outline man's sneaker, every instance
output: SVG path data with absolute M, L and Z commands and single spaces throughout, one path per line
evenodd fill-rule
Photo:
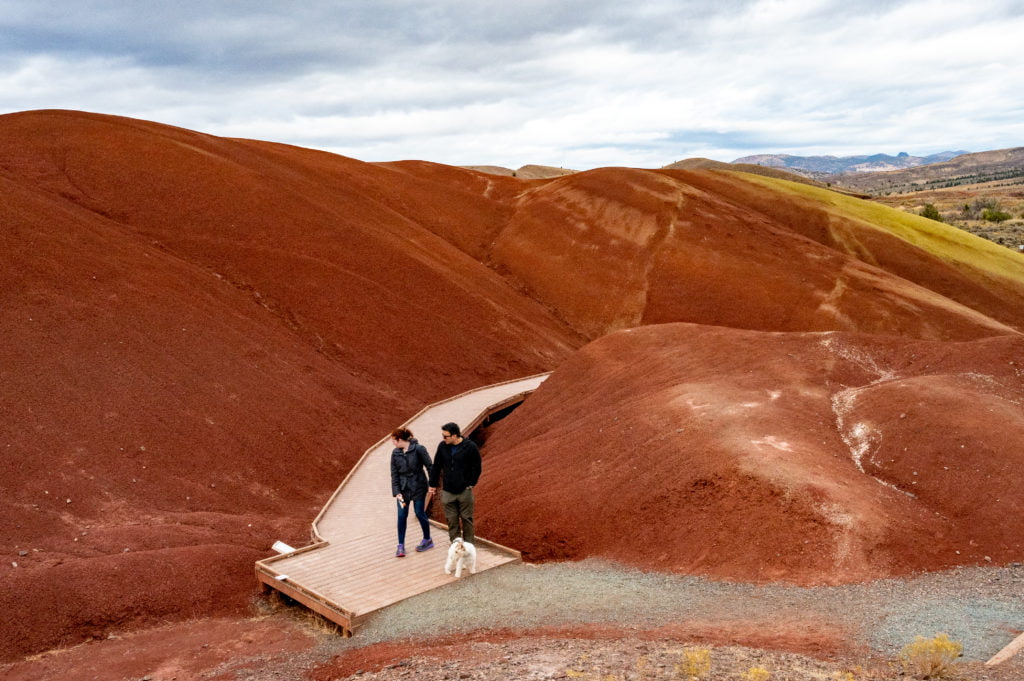
M 425 538 L 418 544 L 415 550 L 419 552 L 425 551 L 434 547 L 433 541 L 429 538 Z
M 402 544 L 398 544 L 397 547 L 395 555 L 397 557 L 403 557 L 405 556 L 405 552 L 404 545 Z

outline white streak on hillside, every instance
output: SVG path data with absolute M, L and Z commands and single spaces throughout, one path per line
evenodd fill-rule
M 864 390 L 898 378 L 893 370 L 880 367 L 874 358 L 856 349 L 841 345 L 830 337 L 822 340 L 821 344 L 825 349 L 842 358 L 852 362 L 869 372 L 877 377 L 865 386 L 848 388 L 837 392 L 830 399 L 839 435 L 850 451 L 851 458 L 858 471 L 872 478 L 880 484 L 913 498 L 915 495 L 866 472 L 863 463 L 866 456 L 870 462 L 878 464 L 871 455 L 879 450 L 884 435 L 877 427 L 867 421 L 858 421 L 850 422 L 858 397 Z

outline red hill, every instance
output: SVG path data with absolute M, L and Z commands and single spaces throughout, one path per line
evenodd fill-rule
M 906 548 L 937 527 L 926 509 L 995 525 L 995 512 L 911 504 L 871 480 L 895 473 L 850 472 L 846 427 L 830 412 L 833 396 L 862 387 L 849 418 L 881 424 L 885 448 L 941 422 L 908 410 L 918 430 L 895 433 L 881 418 L 896 403 L 888 389 L 914 394 L 981 444 L 983 431 L 1010 433 L 1020 422 L 948 407 L 961 392 L 998 411 L 1012 398 L 968 377 L 972 372 L 1019 391 L 992 358 L 1015 347 L 1024 324 L 1024 258 L 961 239 L 948 228 L 817 189 L 732 172 L 604 169 L 543 180 L 521 180 L 417 161 L 375 164 L 283 145 L 219 138 L 143 121 L 75 112 L 45 111 L 0 116 L 0 540 L 12 550 L 0 567 L 0 635 L 8 658 L 141 623 L 244 610 L 253 588 L 252 564 L 276 538 L 301 544 L 319 507 L 365 448 L 428 402 L 486 383 L 559 367 L 557 373 L 488 446 L 488 486 L 481 507 L 486 527 L 536 558 L 598 554 L 632 560 L 623 547 L 550 508 L 558 495 L 579 491 L 544 477 L 544 468 L 577 462 L 582 451 L 603 460 L 580 473 L 622 480 L 622 488 L 587 482 L 581 502 L 621 536 L 649 518 L 695 509 L 688 491 L 701 474 L 708 501 L 683 521 L 687 537 L 722 542 L 726 525 L 741 534 L 765 512 L 793 545 L 804 534 L 831 552 L 839 535 L 851 538 L 846 558 L 815 557 L 800 569 L 791 555 L 759 549 L 757 570 L 735 550 L 700 556 L 674 528 L 636 561 L 653 567 L 759 579 L 837 579 L 975 560 L 982 549 L 995 561 L 1017 553 L 1014 536 L 982 538 L 955 559 L 936 547 L 904 562 Z M 679 427 L 685 444 L 659 454 L 665 475 L 645 480 L 645 499 L 629 497 L 632 457 L 648 457 L 643 438 L 671 438 Z M 900 381 L 882 383 L 805 332 L 828 331 L 894 370 Z M 730 411 L 770 388 L 783 396 L 759 410 L 780 428 L 747 433 Z M 586 341 L 619 329 L 667 321 L 794 333 L 777 335 L 690 326 L 647 329 L 602 340 L 573 356 Z M 915 365 L 913 353 L 957 356 L 944 378 Z M 831 503 L 854 518 L 845 536 L 817 509 Z M 790 466 L 772 442 L 800 443 L 801 459 Z M 993 451 L 991 467 L 1012 463 L 1013 449 Z M 695 376 L 703 376 L 711 398 L 693 396 Z M 882 521 L 877 514 L 890 505 L 906 516 Z M 734 424 L 725 430 L 708 426 L 710 417 Z M 951 528 L 948 547 L 969 535 Z M 689 488 L 669 472 L 684 467 Z M 693 460 L 693 447 L 716 458 Z
M 521 196 L 508 226 L 499 235 L 491 259 L 522 281 L 534 295 L 556 307 L 565 318 L 592 337 L 637 325 L 681 321 L 765 330 L 849 330 L 938 339 L 974 338 L 1024 329 L 1024 258 L 951 228 L 820 189 L 750 175 L 704 171 L 649 171 L 615 168 L 579 173 L 536 186 Z M 866 205 L 880 212 L 876 217 L 856 214 Z
M 111 625 L 245 609 L 253 587 L 252 564 L 275 538 L 302 544 L 315 513 L 364 449 L 427 402 L 471 387 L 550 368 L 580 341 L 542 307 L 517 292 L 492 271 L 431 230 L 451 223 L 450 238 L 472 250 L 474 230 L 485 233 L 506 209 L 483 195 L 487 182 L 466 171 L 438 167 L 434 180 L 326 154 L 270 144 L 220 139 L 145 122 L 68 112 L 43 112 L 0 117 L 0 329 L 0 453 L 0 541 L 12 550 L 0 567 L 0 624 L 6 657 L 101 634 Z
M 1024 335 L 946 343 L 840 333 L 768 333 L 672 323 L 613 333 L 587 346 L 559 368 L 522 407 L 499 424 L 488 439 L 478 514 L 482 533 L 524 550 L 530 559 L 605 557 L 641 567 L 746 581 L 845 582 L 965 564 L 1002 564 L 1024 558 L 1024 532 L 1018 520 L 1024 509 L 1024 363 Z

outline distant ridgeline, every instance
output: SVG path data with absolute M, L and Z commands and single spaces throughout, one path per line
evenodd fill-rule
M 962 151 L 946 151 L 926 156 L 912 156 L 905 152 L 901 152 L 895 156 L 880 154 L 840 157 L 828 155 L 824 156 L 800 156 L 781 154 L 754 155 L 736 159 L 733 163 L 742 163 L 789 169 L 819 179 L 838 174 L 891 171 L 948 161 L 969 152 Z
M 870 194 L 898 194 L 968 185 L 1015 186 L 1024 184 L 1024 147 L 975 153 L 957 152 L 950 151 L 923 157 L 915 157 L 903 152 L 894 157 L 883 154 L 845 157 L 824 156 L 804 157 L 781 154 L 748 156 L 732 162 L 736 165 L 751 165 L 788 170 L 830 185 Z
M 1006 170 L 986 173 L 981 172 L 955 176 L 923 180 L 897 181 L 887 182 L 870 191 L 894 194 L 899 194 L 977 184 L 1004 181 L 995 186 L 1009 186 L 1024 185 L 1024 167 L 1014 167 Z

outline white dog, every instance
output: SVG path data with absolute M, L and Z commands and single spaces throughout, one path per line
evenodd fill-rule
M 468 566 L 470 573 L 475 575 L 476 569 L 476 557 L 477 555 L 475 547 L 472 543 L 464 542 L 462 538 L 456 538 L 452 543 L 448 551 L 447 558 L 444 569 L 445 574 L 452 574 L 453 567 L 454 569 L 456 578 L 460 578 L 464 566 Z

